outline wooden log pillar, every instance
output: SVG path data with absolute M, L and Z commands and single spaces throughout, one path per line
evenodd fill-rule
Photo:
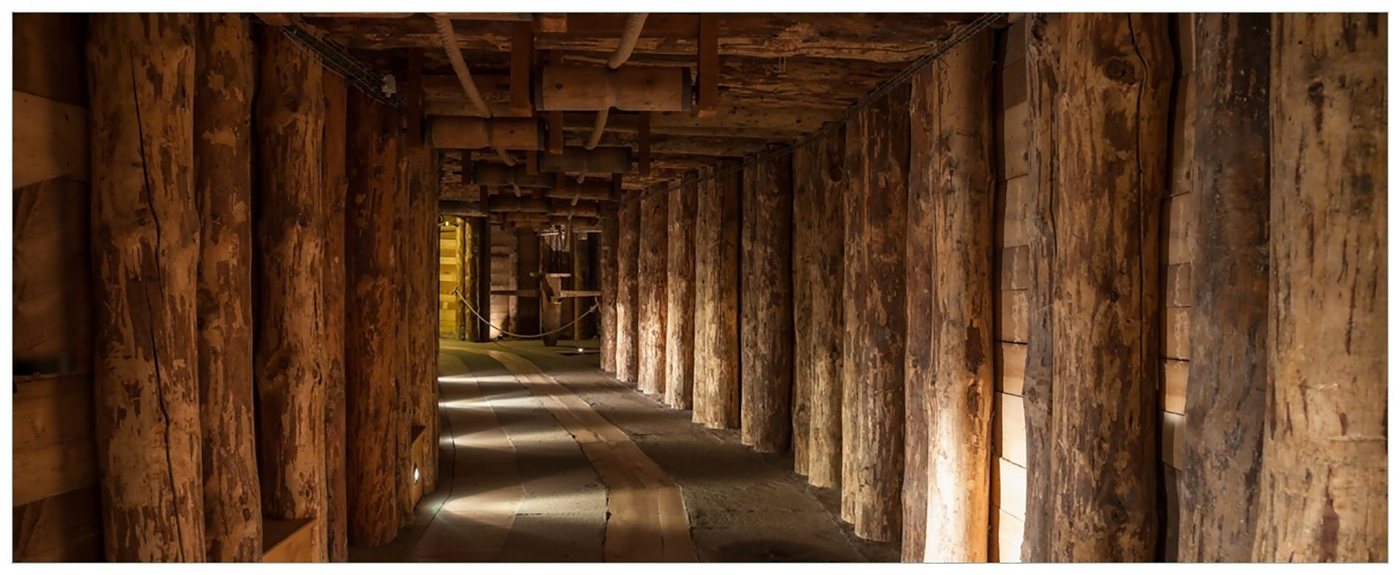
M 453 304 L 456 321 L 457 337 L 458 341 L 479 341 L 478 323 L 467 307 L 469 302 L 474 302 L 476 281 L 478 271 L 474 256 L 474 233 L 473 218 L 460 218 L 455 218 L 458 224 L 457 232 L 454 238 L 454 258 L 457 263 L 457 274 L 456 278 L 457 292 Z
M 793 199 L 791 154 L 780 154 L 745 165 L 742 184 L 744 209 L 741 226 L 742 234 L 740 340 L 745 343 L 741 348 L 741 441 L 760 452 L 769 453 L 781 452 L 789 447 L 792 423 L 791 406 L 794 335 L 792 324 L 792 221 Z
M 740 393 L 739 378 L 739 266 L 740 252 L 741 174 L 736 160 L 722 160 L 712 169 L 702 169 L 697 191 L 696 264 L 696 321 L 693 404 L 692 420 L 710 428 L 735 428 L 739 426 Z
M 617 290 L 616 315 L 617 330 L 616 343 L 615 377 L 621 382 L 636 383 L 638 378 L 638 268 L 640 221 L 640 196 L 636 193 L 630 193 L 623 199 L 618 210 Z
M 555 302 L 545 296 L 545 292 L 541 289 L 538 296 L 540 319 L 540 332 L 544 333 L 542 339 L 545 346 L 558 346 L 559 334 L 563 312 L 562 302 Z M 539 272 L 538 284 L 542 289 L 547 280 L 545 274 L 557 269 L 550 265 L 558 256 L 558 251 L 551 246 L 549 239 L 543 236 L 537 236 L 538 256 L 537 268 Z
M 475 271 L 475 297 L 473 307 L 477 313 L 472 315 L 470 320 L 477 323 L 475 342 L 486 342 L 491 340 L 491 328 L 488 321 L 491 316 L 491 298 L 490 294 L 492 269 L 491 258 L 491 232 L 490 225 L 486 218 L 468 218 L 472 241 L 472 266 Z
M 325 111 L 320 60 L 279 32 L 262 35 L 256 125 L 258 132 L 259 209 L 257 214 L 258 322 L 255 357 L 258 398 L 259 457 L 264 515 L 277 519 L 313 519 L 316 544 L 311 556 L 318 561 L 327 561 L 326 537 L 325 412 L 326 349 L 322 337 L 325 320 L 323 280 L 325 219 L 322 149 Z
M 692 407 L 694 374 L 695 300 L 695 244 L 697 187 L 693 179 L 697 175 L 693 172 L 687 175 L 692 179 L 679 189 L 668 193 L 668 211 L 667 298 L 666 349 L 666 403 L 673 408 L 685 410 Z
M 827 488 L 839 486 L 841 477 L 841 349 L 843 333 L 842 272 L 843 202 L 847 181 L 844 162 L 845 128 L 841 125 L 813 144 L 799 148 L 794 155 L 794 236 L 793 283 L 795 328 L 793 448 L 795 471 L 807 475 L 809 484 Z
M 1183 462 L 1180 472 L 1179 560 L 1198 562 L 1250 562 L 1257 515 L 1257 480 L 1264 424 L 1268 366 L 1257 355 L 1266 348 L 1269 285 L 1268 260 L 1269 193 L 1269 112 L 1270 44 L 1271 14 L 1199 14 L 1194 17 L 1196 141 L 1211 143 L 1197 146 L 1191 159 L 1193 195 L 1198 199 L 1195 256 L 1191 267 L 1194 315 L 1200 320 L 1191 322 L 1191 357 L 1186 397 L 1187 424 L 1183 431 Z
M 326 424 L 327 530 L 328 560 L 336 562 L 348 562 L 348 514 L 346 499 L 346 384 L 345 361 L 346 293 L 346 205 L 348 182 L 346 175 L 346 88 L 343 78 L 337 73 L 322 67 L 322 87 L 326 105 L 326 118 L 324 134 L 323 170 L 324 210 L 326 214 L 323 285 L 323 293 L 325 310 L 323 334 L 326 358 Z
M 92 227 L 96 309 L 94 385 L 98 463 L 102 496 L 104 554 L 109 561 L 202 561 L 206 558 L 201 470 L 201 428 L 196 316 L 200 218 L 195 190 L 193 111 L 195 57 L 193 16 L 173 14 L 100 14 L 89 18 L 88 71 L 90 100 Z
M 846 172 L 850 180 L 844 231 L 845 296 L 843 355 L 843 383 L 842 518 L 852 523 L 858 537 L 880 541 L 892 541 L 900 538 L 903 462 L 905 297 L 906 193 L 909 164 L 909 88 L 906 84 L 878 100 L 847 125 Z
M 408 154 L 408 205 L 406 242 L 405 281 L 407 288 L 407 320 L 410 360 L 408 370 L 409 398 L 413 415 L 409 431 L 421 427 L 425 444 L 436 445 L 437 399 L 437 338 L 438 324 L 436 315 L 439 267 L 437 250 L 439 235 L 437 230 L 439 169 L 436 150 L 420 145 L 411 148 Z M 408 485 L 418 484 L 420 495 L 432 493 L 436 485 L 437 458 L 435 449 L 428 449 L 416 467 L 408 465 Z M 410 516 L 405 521 L 410 522 L 415 501 L 409 505 Z
M 617 248 L 619 228 L 619 210 L 615 206 L 604 211 L 600 222 L 599 251 L 598 255 L 600 300 L 599 321 L 600 368 L 607 373 L 615 373 L 617 369 L 617 351 L 616 346 L 617 336 L 618 268 Z
M 1063 35 L 1063 21 L 1059 15 L 1028 14 L 1026 31 L 1028 176 L 1032 196 L 1027 221 L 1031 283 L 1028 292 L 1028 326 L 1027 358 L 1023 374 L 1023 406 L 1026 423 L 1027 488 L 1024 535 L 1020 557 L 1024 562 L 1046 562 L 1050 556 L 1051 533 L 1057 528 L 1052 502 L 1052 461 L 1051 444 L 1054 354 L 1053 342 L 1050 338 L 1052 322 L 1052 268 L 1055 243 L 1053 204 L 1057 173 L 1055 126 L 1056 92 L 1063 79 L 1058 68 Z
M 1049 280 L 1051 320 L 1048 333 L 1038 321 L 1031 321 L 1030 341 L 1049 340 L 1054 359 L 1050 373 L 1052 406 L 1047 435 L 1028 434 L 1028 440 L 1047 440 L 1050 463 L 1047 503 L 1050 522 L 1046 555 L 1032 560 L 1069 561 L 1149 561 L 1155 557 L 1158 535 L 1159 422 L 1160 418 L 1158 327 L 1159 323 L 1158 232 L 1169 142 L 1166 131 L 1173 63 L 1165 15 L 1064 14 L 1054 78 L 1044 78 L 1036 64 L 1029 65 L 1030 85 L 1054 81 L 1051 98 L 1055 109 L 1076 112 L 1053 117 L 1048 135 L 1053 141 L 1053 189 L 1036 189 L 1036 195 L 1051 193 L 1051 219 L 1056 242 L 1048 264 L 1055 272 Z M 1032 34 L 1030 44 L 1045 41 Z M 1110 469 L 1115 480 L 1103 481 Z
M 666 390 L 667 303 L 668 197 L 671 192 L 662 188 L 645 191 L 641 197 L 638 275 L 638 388 L 645 393 L 665 396 Z
M 596 235 L 578 233 L 571 238 L 571 272 L 570 283 L 573 290 L 589 290 L 596 282 L 592 268 L 591 254 L 596 243 Z M 595 318 L 587 315 L 597 300 L 593 298 L 571 298 L 574 308 L 570 319 L 575 322 L 572 331 L 572 339 L 579 341 L 590 339 L 595 335 Z
M 992 128 L 993 34 L 983 33 L 954 48 L 933 64 L 929 114 L 933 117 L 932 136 L 933 192 L 932 196 L 933 322 L 931 367 L 933 376 L 924 404 L 928 429 L 926 543 L 920 560 L 935 562 L 984 562 L 988 559 L 992 452 L 992 410 L 995 393 L 992 348 L 993 240 L 993 132 Z
M 936 407 L 927 403 L 935 387 L 935 342 L 940 325 L 934 310 L 935 245 L 934 228 L 936 197 L 948 190 L 942 188 L 940 127 L 938 106 L 940 94 L 935 63 L 915 73 L 910 82 L 910 165 L 906 220 L 907 238 L 905 252 L 906 321 L 904 367 L 904 394 L 906 415 L 904 426 L 904 478 L 902 490 L 901 561 L 923 563 L 930 529 L 938 529 L 937 525 L 929 526 L 930 456 L 930 412 Z
M 395 287 L 401 276 L 401 267 L 395 255 L 396 237 L 395 222 L 403 208 L 397 180 L 399 173 L 399 118 L 395 112 L 353 89 L 348 94 L 349 201 L 347 211 L 347 318 L 346 329 L 347 413 L 347 495 L 349 515 L 349 539 L 352 545 L 375 546 L 389 542 L 397 535 L 401 518 L 397 505 L 398 448 L 403 442 L 399 421 L 396 382 L 402 312 Z
M 1374 14 L 1281 14 L 1273 17 L 1271 125 L 1270 269 L 1271 287 L 1267 356 L 1270 381 L 1259 480 L 1260 489 L 1254 561 L 1387 561 L 1386 270 L 1386 16 Z
M 257 562 L 262 558 L 262 516 L 255 445 L 253 369 L 251 120 L 255 69 L 248 19 L 236 14 L 196 15 L 195 76 L 206 81 L 195 82 L 193 126 L 194 139 L 194 178 L 202 228 L 198 274 L 198 359 L 201 403 L 205 560 L 225 562 Z

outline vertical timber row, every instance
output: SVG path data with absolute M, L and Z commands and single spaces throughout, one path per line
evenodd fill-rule
M 324 339 L 326 358 L 326 424 L 327 531 L 328 559 L 335 562 L 348 562 L 346 491 L 346 372 L 345 368 L 346 286 L 346 206 L 348 181 L 346 177 L 347 114 L 346 103 L 347 93 L 344 81 L 337 73 L 322 68 L 322 84 L 326 105 L 326 119 L 324 133 L 324 208 L 326 216 L 324 280 Z
M 616 378 L 622 382 L 636 383 L 638 378 L 638 258 L 640 251 L 639 237 L 640 229 L 640 193 L 626 193 L 618 208 L 617 281 L 615 360 Z
M 637 297 L 638 323 L 637 336 L 638 358 L 638 388 L 644 393 L 661 396 L 666 393 L 666 330 L 668 311 L 667 307 L 668 197 L 670 191 L 654 189 L 643 193 L 640 202 L 641 210 L 637 275 L 638 293 Z
M 693 179 L 697 175 L 693 172 L 686 175 L 690 180 L 679 189 L 668 194 L 668 254 L 667 258 L 666 389 L 666 403 L 674 409 L 690 409 L 692 405 L 695 325 L 695 245 L 697 186 Z

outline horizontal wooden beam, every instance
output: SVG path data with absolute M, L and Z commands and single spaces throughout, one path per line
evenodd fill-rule
M 535 103 L 539 109 L 553 111 L 596 111 L 606 109 L 626 111 L 689 111 L 691 107 L 691 80 L 689 68 L 661 68 L 626 66 L 613 70 L 600 66 L 551 65 L 541 71 Z
M 537 120 L 526 118 L 479 118 L 448 116 L 438 116 L 432 118 L 430 125 L 430 143 L 436 149 L 462 149 L 466 150 L 499 148 L 513 150 L 536 150 L 540 148 L 542 138 L 541 129 Z

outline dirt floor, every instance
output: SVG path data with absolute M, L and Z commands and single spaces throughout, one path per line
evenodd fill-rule
M 898 561 L 898 545 L 861 541 L 836 517 L 838 496 L 833 490 L 815 489 L 791 471 L 791 455 L 759 455 L 741 444 L 736 430 L 710 430 L 691 422 L 689 411 L 674 410 L 598 370 L 595 342 L 564 342 L 548 349 L 537 341 L 472 344 L 443 340 L 440 353 L 442 434 L 439 489 L 419 503 L 417 521 L 390 544 L 372 549 L 351 549 L 355 561 L 601 561 L 608 519 L 608 489 L 576 441 L 512 371 L 488 354 L 505 351 L 528 360 L 626 435 L 680 488 L 695 555 L 700 561 Z

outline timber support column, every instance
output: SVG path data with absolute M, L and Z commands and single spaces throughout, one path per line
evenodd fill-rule
M 1201 320 L 1192 322 L 1190 364 L 1186 400 L 1187 424 L 1183 431 L 1183 463 L 1180 473 L 1180 527 L 1179 560 L 1197 562 L 1250 562 L 1257 515 L 1257 481 L 1263 437 L 1268 364 L 1255 358 L 1266 348 L 1269 283 L 1268 263 L 1269 187 L 1269 86 L 1271 49 L 1270 44 L 1271 14 L 1199 14 L 1194 17 L 1196 79 L 1195 141 L 1211 143 L 1196 146 L 1191 160 L 1193 191 L 1197 202 L 1196 255 L 1191 266 L 1193 314 Z
M 1047 334 L 1039 322 L 1031 320 L 1030 342 L 1044 337 L 1053 348 L 1053 407 L 1046 436 L 1051 466 L 1046 503 L 1052 524 L 1046 556 L 1032 559 L 1054 561 L 1151 561 L 1156 554 L 1158 531 L 1159 420 L 1159 225 L 1167 173 L 1169 94 L 1174 68 L 1166 15 L 1064 14 L 1052 100 L 1056 109 L 1076 112 L 1054 116 L 1048 137 L 1053 141 L 1052 223 L 1056 244 L 1048 263 L 1055 272 L 1050 280 L 1052 320 Z M 1030 65 L 1030 85 L 1046 81 L 1037 65 Z M 1113 470 L 1114 482 L 1102 482 L 1106 471 Z
M 694 322 L 695 302 L 695 236 L 696 196 L 695 171 L 686 175 L 690 180 L 683 187 L 668 194 L 668 213 L 667 298 L 666 349 L 666 403 L 674 409 L 690 409 L 692 404 L 695 326 Z
M 326 103 L 326 119 L 324 135 L 324 209 L 326 214 L 323 292 L 325 309 L 323 336 L 326 350 L 326 464 L 328 511 L 328 560 L 336 562 L 348 561 L 346 490 L 346 388 L 345 361 L 346 289 L 346 203 L 348 182 L 346 176 L 346 100 L 347 94 L 344 79 L 337 73 L 322 67 L 322 85 Z
M 841 349 L 843 334 L 842 272 L 843 204 L 846 176 L 844 172 L 845 127 L 839 126 L 815 144 L 799 148 L 794 155 L 794 313 L 795 327 L 793 452 L 796 472 L 807 475 L 810 485 L 829 488 L 840 486 L 841 462 Z
M 845 202 L 845 338 L 843 342 L 843 391 L 842 518 L 852 523 L 857 536 L 878 541 L 898 541 L 901 527 L 901 484 L 903 479 L 905 292 L 906 209 L 909 160 L 909 88 L 906 84 L 877 100 L 847 125 L 846 172 L 851 181 L 850 196 Z
M 561 325 L 564 306 L 562 302 L 556 302 L 547 297 L 544 288 L 549 281 L 547 275 L 557 269 L 554 265 L 561 255 L 550 243 L 550 238 L 543 236 L 537 236 L 538 254 L 539 286 L 538 297 L 540 317 L 540 332 L 545 334 L 541 337 L 545 346 L 557 346 L 560 338 L 559 329 Z
M 568 284 L 574 290 L 587 290 L 596 282 L 591 265 L 590 253 L 596 241 L 596 236 L 591 237 L 587 234 L 579 233 L 571 236 L 570 264 L 571 274 Z M 586 316 L 596 301 L 592 298 L 571 298 L 573 313 L 569 319 L 574 322 L 571 335 L 573 340 L 581 342 L 594 336 L 593 319 Z
M 702 169 L 697 195 L 696 260 L 696 321 L 693 404 L 692 420 L 710 428 L 737 428 L 740 424 L 739 353 L 739 288 L 741 173 L 735 160 L 722 160 L 712 169 Z
M 194 177 L 203 230 L 200 250 L 198 288 L 199 363 L 203 436 L 203 494 L 207 560 L 223 562 L 260 562 L 263 553 L 261 509 L 254 416 L 253 342 L 251 117 L 255 74 L 254 49 L 247 17 L 236 14 L 205 14 L 196 16 L 195 76 L 207 80 L 194 83 Z
M 794 337 L 792 327 L 792 221 L 793 199 L 791 154 L 782 153 L 747 164 L 743 174 L 743 199 L 741 275 L 741 375 L 741 441 L 760 452 L 776 453 L 788 449 L 790 438 L 793 353 Z
M 424 447 L 416 470 L 410 461 L 405 471 L 408 487 L 417 484 L 419 498 L 435 489 L 437 461 L 436 450 L 427 446 L 436 445 L 437 399 L 437 338 L 438 324 L 436 314 L 439 270 L 437 252 L 439 237 L 436 224 L 438 217 L 438 172 L 437 151 L 425 145 L 410 147 L 407 157 L 408 212 L 405 218 L 406 232 L 403 237 L 405 244 L 406 324 L 409 353 L 407 370 L 408 378 L 407 398 L 411 417 L 409 440 L 414 440 L 413 430 L 421 427 Z M 416 502 L 410 499 L 405 523 L 410 522 Z
M 255 364 L 258 399 L 259 457 L 264 515 L 278 519 L 315 519 L 316 545 L 312 555 L 315 561 L 327 561 L 325 450 L 325 404 L 326 353 L 322 333 L 325 323 L 323 280 L 325 220 L 322 151 L 325 111 L 320 60 L 284 35 L 268 30 L 262 39 L 256 122 L 259 140 L 259 209 L 257 214 L 259 319 Z
M 1254 561 L 1387 562 L 1386 195 L 1386 84 L 1387 17 L 1383 14 L 1280 14 L 1273 17 L 1273 65 L 1271 83 L 1272 166 L 1270 209 L 1270 294 L 1268 373 L 1270 377 L 1260 473 L 1258 529 L 1254 546 Z
M 638 346 L 639 350 L 638 387 L 644 393 L 663 396 L 666 392 L 666 368 L 667 282 L 668 225 L 667 214 L 669 189 L 652 189 L 644 193 L 641 202 L 638 277 Z
M 619 225 L 617 260 L 617 307 L 616 320 L 617 325 L 616 346 L 615 376 L 620 382 L 635 383 L 638 377 L 638 317 L 637 313 L 638 291 L 638 258 L 640 251 L 639 237 L 640 227 L 640 192 L 627 193 L 618 209 Z
M 943 57 L 917 72 L 910 80 L 910 166 L 906 205 L 905 286 L 906 292 L 905 315 L 904 394 L 906 415 L 904 426 L 904 479 L 902 489 L 901 560 L 907 562 L 924 562 L 929 529 L 937 529 L 937 525 L 929 526 L 930 471 L 929 466 L 930 412 L 927 398 L 933 393 L 935 340 L 939 325 L 934 311 L 935 241 L 934 234 L 935 198 L 944 191 L 941 186 L 937 101 L 939 97 L 935 66 L 952 54 L 946 52 Z
M 395 286 L 403 272 L 395 255 L 396 244 L 395 223 L 404 207 L 399 189 L 399 118 L 394 111 L 369 99 L 357 90 L 349 90 L 349 199 L 347 213 L 347 322 L 346 345 L 347 392 L 347 492 L 349 516 L 349 539 L 352 545 L 373 546 L 390 542 L 397 534 L 401 522 L 398 506 L 398 448 L 404 441 L 397 408 L 396 355 L 400 348 L 401 311 Z
M 199 227 L 194 174 L 193 96 L 195 92 L 194 19 L 188 14 L 103 14 L 91 16 L 87 55 L 90 98 L 92 225 L 95 313 L 95 428 L 103 507 L 102 518 L 107 561 L 202 561 L 206 558 L 201 480 L 201 429 L 196 317 Z
M 490 294 L 492 267 L 490 224 L 486 217 L 466 218 L 471 240 L 471 249 L 468 256 L 475 274 L 473 307 L 477 313 L 472 315 L 468 310 L 468 321 L 476 323 L 476 333 L 475 342 L 491 342 L 491 327 L 489 323 L 492 299 Z
M 467 307 L 469 302 L 475 302 L 476 271 L 473 247 L 474 243 L 472 218 L 457 217 L 456 221 L 458 225 L 453 244 L 454 259 L 457 264 L 456 286 L 457 290 L 453 303 L 455 316 L 456 336 L 459 341 L 479 341 L 478 323 Z
M 995 391 L 992 357 L 992 289 L 994 184 L 992 115 L 993 35 L 987 31 L 953 48 L 933 64 L 928 105 L 933 120 L 932 131 L 932 239 L 933 279 L 932 384 L 925 399 L 927 430 L 927 534 L 922 556 L 911 559 L 935 562 L 984 562 L 988 559 L 992 452 L 992 409 Z
M 599 316 L 600 369 L 611 374 L 617 371 L 617 359 L 616 340 L 617 336 L 618 268 L 617 250 L 618 234 L 618 211 L 616 203 L 604 210 L 600 221 L 601 229 L 598 260 L 599 272 L 599 287 L 601 291 Z

